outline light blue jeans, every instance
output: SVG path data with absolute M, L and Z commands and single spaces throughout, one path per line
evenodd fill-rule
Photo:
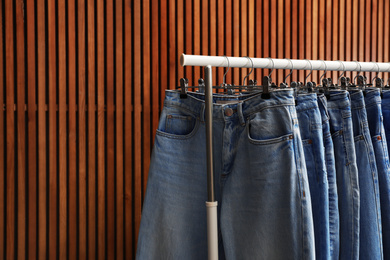
M 330 259 L 330 242 L 329 219 L 329 204 L 328 183 L 326 171 L 325 157 L 321 115 L 319 109 L 317 101 L 317 94 L 303 94 L 297 96 L 297 105 L 296 107 L 302 140 L 304 149 L 305 159 L 311 195 L 314 226 L 316 253 L 316 259 L 318 260 L 322 259 L 326 260 Z
M 327 103 L 328 107 L 328 111 L 330 118 L 330 126 L 334 147 L 339 204 L 340 222 L 340 259 L 359 259 L 360 201 L 359 183 L 354 142 L 352 123 L 351 106 L 348 92 L 343 90 L 335 90 L 330 92 L 330 98 Z
M 220 259 L 315 259 L 314 237 L 311 201 L 300 133 L 292 89 L 272 92 L 270 99 L 261 99 L 260 95 L 236 97 L 214 95 L 213 120 L 213 130 L 214 164 L 216 199 L 219 204 L 219 227 Z M 180 99 L 180 94 L 175 91 L 166 91 L 166 97 L 155 139 L 141 221 L 137 251 L 137 259 L 207 259 L 206 206 L 207 194 L 205 142 L 204 95 L 189 93 L 187 99 Z
M 355 147 L 357 161 L 360 193 L 360 248 L 359 255 L 360 259 L 383 259 L 382 236 L 380 202 L 378 176 L 374 151 L 369 130 L 366 110 L 363 93 L 361 90 L 350 91 L 352 116 Z
M 382 102 L 379 89 L 375 88 L 370 88 L 365 91 L 365 99 L 366 109 L 370 132 L 374 149 L 379 181 L 380 200 L 382 227 L 382 238 L 384 259 L 390 259 L 390 170 L 388 150 L 384 126 L 382 111 Z
M 330 131 L 330 126 L 329 122 L 330 118 L 327 108 L 327 98 L 323 95 L 318 95 L 318 105 L 321 116 L 322 122 L 322 128 L 324 145 L 327 176 L 328 181 L 329 207 L 329 222 L 330 244 L 330 260 L 339 260 L 340 240 L 340 225 L 339 214 L 338 199 L 335 162 L 333 143 Z

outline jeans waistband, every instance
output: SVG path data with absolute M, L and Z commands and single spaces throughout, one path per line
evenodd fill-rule
M 297 104 L 296 108 L 297 112 L 300 112 L 306 110 L 318 108 L 317 95 L 316 93 L 311 93 L 313 94 L 299 94 L 296 99 L 297 100 Z
M 350 90 L 351 104 L 351 109 L 363 109 L 365 108 L 365 104 L 364 97 L 362 90 Z
M 345 108 L 350 106 L 350 102 L 349 95 L 348 91 L 344 90 L 331 90 L 330 93 L 330 97 L 328 101 L 328 108 Z
M 376 88 L 367 88 L 365 91 L 365 103 L 366 107 L 370 107 L 369 106 L 381 104 L 381 102 L 380 89 Z
M 233 120 L 239 117 L 241 121 L 252 114 L 268 108 L 281 106 L 295 106 L 293 90 L 278 90 L 270 92 L 270 99 L 265 99 L 261 98 L 261 93 L 240 95 L 227 95 L 213 94 L 213 120 Z M 172 106 L 189 111 L 195 115 L 199 115 L 202 121 L 204 120 L 205 101 L 205 97 L 203 93 L 187 92 L 187 98 L 183 99 L 180 98 L 180 92 L 176 90 L 166 90 L 166 95 L 164 103 L 165 106 Z

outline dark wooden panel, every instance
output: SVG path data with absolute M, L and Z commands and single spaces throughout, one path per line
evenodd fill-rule
M 98 1 L 96 5 L 97 13 L 96 12 L 97 28 L 97 100 L 98 104 L 97 113 L 97 183 L 97 223 L 98 227 L 97 232 L 97 259 L 105 259 L 106 255 L 106 220 L 105 216 L 106 206 L 105 201 L 106 173 L 105 168 L 107 163 L 106 160 L 106 153 L 105 140 L 107 136 L 105 129 L 105 73 L 104 69 L 105 65 L 104 46 L 104 29 L 105 25 L 104 16 L 104 9 L 105 11 L 104 1 Z
M 79 162 L 78 169 L 78 174 L 79 190 L 77 192 L 79 198 L 78 217 L 79 221 L 75 221 L 78 226 L 79 237 L 78 238 L 78 255 L 81 260 L 87 259 L 87 209 L 87 154 L 86 123 L 86 99 L 87 101 L 86 92 L 86 36 L 85 26 L 86 26 L 85 0 L 78 0 L 77 5 L 78 11 L 77 15 L 78 17 L 77 22 L 78 40 L 76 49 L 78 50 L 78 55 L 77 59 L 78 63 L 78 78 L 76 79 L 78 82 L 78 94 L 77 92 L 79 102 L 78 117 L 78 150 L 78 158 Z
M 57 83 L 56 66 L 57 68 L 56 59 L 56 18 L 55 1 L 48 1 L 47 4 L 48 15 L 47 19 L 48 21 L 47 25 L 48 35 L 48 95 L 49 99 L 48 112 L 49 121 L 48 146 L 49 152 L 48 156 L 49 176 L 49 194 L 48 198 L 49 208 L 49 222 L 48 227 L 49 231 L 48 244 L 48 257 L 52 259 L 56 258 L 58 254 L 57 250 L 59 245 L 57 241 L 58 223 L 57 209 L 58 205 L 57 200 L 58 196 L 57 185 L 57 158 L 58 154 L 57 149 L 57 101 Z
M 5 3 L 5 56 L 5 64 L 6 68 L 5 72 L 6 84 L 6 160 L 6 214 L 6 234 L 5 238 L 6 248 L 6 259 L 14 259 L 15 255 L 15 249 L 18 247 L 15 244 L 15 191 L 15 152 L 14 105 L 14 90 L 15 86 L 14 77 L 14 48 L 15 44 L 14 39 L 14 29 L 13 18 L 14 14 L 13 9 L 13 1 L 7 0 Z
M 116 233 L 116 259 L 124 259 L 124 218 L 124 165 L 124 138 L 123 131 L 124 127 L 123 106 L 123 17 L 122 13 L 123 7 L 121 0 L 116 0 L 115 4 L 116 4 L 115 16 L 116 29 L 115 27 L 116 37 L 115 53 L 116 61 L 116 98 L 116 134 L 115 132 L 116 140 L 116 159 L 115 163 L 116 173 L 116 186 L 115 190 L 116 194 L 116 211 L 114 216 L 116 217 L 116 225 L 115 229 Z M 154 101 L 158 104 L 158 99 Z
M 45 18 L 45 0 L 37 0 L 37 46 L 38 52 L 37 56 L 38 64 L 37 72 L 38 84 L 38 134 L 38 170 L 39 174 L 38 179 L 38 225 L 38 258 L 42 260 L 47 258 L 47 230 L 48 232 L 47 223 L 47 199 L 46 199 L 48 190 L 47 189 L 47 151 L 46 120 L 47 116 L 45 111 L 46 103 L 45 92 L 46 94 L 46 49 L 47 47 L 45 38 L 46 36 L 45 29 L 46 31 Z
M 125 223 L 125 240 L 124 247 L 125 260 L 134 259 L 134 246 L 133 218 L 134 218 L 132 205 L 133 201 L 133 183 L 132 179 L 133 171 L 133 149 L 132 151 L 133 143 L 132 139 L 133 133 L 132 128 L 133 124 L 132 122 L 133 118 L 132 105 L 132 63 L 131 56 L 132 58 L 132 50 L 131 43 L 133 38 L 132 35 L 132 30 L 131 23 L 132 17 L 130 0 L 126 0 L 124 7 L 124 30 L 125 33 L 124 38 L 124 59 L 125 57 L 124 66 L 124 105 L 125 111 L 124 118 L 125 122 L 124 155 L 125 166 L 124 173 L 124 186 L 125 198 L 124 207 L 125 215 L 124 213 Z M 127 220 L 131 219 L 131 221 Z
M 3 54 L 4 48 L 4 43 L 3 45 L 4 40 L 3 36 L 4 28 L 3 19 L 0 19 L 0 171 L 5 172 L 5 159 L 4 155 L 5 145 L 5 139 L 4 137 L 7 131 L 4 124 L 4 92 L 6 85 L 4 85 L 4 58 Z M 6 213 L 5 215 L 5 205 L 5 178 L 6 174 L 2 174 L 0 177 L 0 230 L 4 230 L 6 233 L 5 225 L 4 227 Z M 0 257 L 5 258 L 5 246 L 4 233 L 0 234 Z M 0 4 L 0 13 L 2 18 L 4 15 L 3 10 L 3 6 L 4 5 Z
M 88 153 L 87 157 L 88 163 L 88 178 L 88 198 L 87 203 L 88 207 L 87 216 L 88 226 L 87 241 L 88 245 L 87 258 L 96 259 L 97 245 L 98 241 L 97 238 L 97 228 L 96 215 L 97 217 L 96 190 L 97 179 L 96 176 L 97 172 L 96 163 L 97 165 L 96 157 L 97 153 L 96 148 L 97 148 L 96 137 L 96 104 L 95 100 L 96 96 L 96 68 L 95 45 L 96 41 L 95 24 L 95 13 L 94 11 L 96 6 L 93 0 L 88 0 L 87 5 L 87 24 L 88 28 L 87 37 L 87 49 L 88 67 L 87 71 L 88 75 L 88 87 L 87 85 L 88 93 L 88 136 Z
M 16 59 L 17 69 L 16 74 L 17 82 L 17 105 L 16 107 L 17 111 L 16 116 L 17 114 L 17 135 L 16 139 L 17 145 L 16 147 L 17 151 L 17 211 L 17 255 L 18 259 L 26 259 L 26 189 L 26 139 L 25 96 L 25 82 L 25 64 L 26 66 L 25 57 L 25 49 L 24 42 L 25 38 L 24 27 L 24 6 L 23 2 L 17 1 L 15 2 L 16 38 Z
M 36 116 L 37 112 L 36 95 L 36 78 L 37 80 L 36 55 L 35 51 L 36 43 L 36 27 L 35 20 L 36 16 L 34 6 L 35 8 L 36 1 L 28 1 L 26 6 L 27 16 L 27 46 L 26 44 L 27 52 L 27 79 L 28 125 L 28 173 L 28 219 L 28 224 L 27 228 L 28 232 L 28 252 L 27 259 L 37 259 L 37 247 L 39 243 L 37 239 L 37 180 L 37 145 L 36 134 L 37 120 Z
M 67 115 L 68 119 L 67 142 L 68 188 L 67 192 L 68 196 L 67 207 L 67 218 L 68 224 L 67 229 L 68 253 L 67 257 L 70 259 L 77 259 L 77 244 L 79 243 L 77 235 L 77 174 L 76 155 L 77 157 L 76 138 L 77 134 L 76 129 L 76 99 L 77 101 L 76 92 L 76 86 L 77 82 L 76 75 L 76 20 L 76 1 L 68 1 L 67 4 L 68 12 L 67 23 L 68 40 L 67 38 L 68 54 L 67 53 L 68 61 L 68 80 L 67 84 L 68 106 L 68 113 Z

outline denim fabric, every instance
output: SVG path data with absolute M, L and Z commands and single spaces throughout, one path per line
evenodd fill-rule
M 382 104 L 383 122 L 385 131 L 386 139 L 389 140 L 390 140 L 390 94 L 390 90 L 383 90 L 382 93 Z M 388 151 L 390 151 L 390 141 L 388 142 L 387 141 Z
M 304 151 L 306 165 L 311 197 L 314 225 L 316 253 L 316 259 L 322 259 L 326 260 L 330 259 L 329 207 L 328 183 L 326 171 L 323 136 L 321 115 L 318 107 L 317 96 L 314 92 L 313 94 L 303 94 L 297 96 L 297 105 L 296 107 Z
M 329 207 L 329 221 L 330 243 L 330 259 L 335 260 L 339 260 L 340 240 L 340 223 L 339 216 L 338 197 L 337 188 L 336 173 L 333 143 L 330 131 L 329 114 L 327 108 L 327 101 L 325 95 L 318 95 L 318 104 L 321 116 L 322 122 L 323 139 L 324 143 L 326 168 L 328 181 Z
M 381 103 L 380 90 L 376 88 L 370 88 L 365 91 L 365 99 L 366 109 L 370 132 L 375 154 L 377 168 L 379 181 L 380 200 L 382 227 L 382 236 L 384 259 L 390 259 L 390 169 L 388 151 L 386 137 L 384 128 Z
M 261 99 L 260 95 L 236 98 L 230 97 L 214 97 L 213 116 L 213 147 L 216 199 L 218 203 L 220 259 L 291 259 L 315 259 L 314 235 L 310 195 L 301 139 L 292 90 L 271 92 L 271 99 Z M 137 252 L 137 259 L 207 259 L 206 204 L 207 199 L 206 182 L 205 130 L 204 115 L 204 95 L 189 93 L 187 99 L 181 99 L 177 91 L 167 91 L 164 105 L 155 139 L 142 215 Z
M 351 109 L 349 97 L 349 92 L 342 90 L 335 90 L 330 92 L 330 97 L 328 101 L 328 110 L 330 118 L 330 126 L 334 147 L 339 204 L 340 222 L 340 259 L 359 259 L 359 231 L 360 209 L 360 201 L 359 184 L 355 149 L 353 135 Z
M 382 238 L 380 202 L 378 176 L 374 151 L 369 130 L 366 109 L 362 90 L 354 90 L 350 92 L 354 139 L 358 170 L 360 194 L 360 246 L 359 255 L 360 259 L 383 259 Z

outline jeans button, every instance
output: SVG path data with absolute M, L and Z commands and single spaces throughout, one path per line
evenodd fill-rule
M 230 117 L 233 113 L 233 109 L 229 108 L 226 108 L 225 111 L 225 115 Z

